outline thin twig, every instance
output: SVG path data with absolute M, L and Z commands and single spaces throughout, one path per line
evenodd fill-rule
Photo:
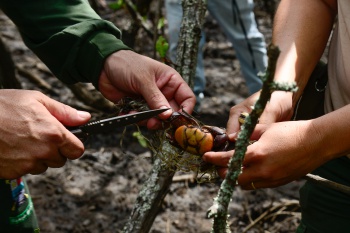
M 331 181 L 319 176 L 311 174 L 308 174 L 302 178 L 304 179 L 315 184 L 329 188 L 339 191 L 345 194 L 350 195 L 350 187 L 342 184 Z
M 142 15 L 138 12 L 136 8 L 134 3 L 130 0 L 124 0 L 124 1 L 127 6 L 130 13 L 130 14 L 138 25 L 142 27 L 150 38 L 153 38 L 154 36 L 154 32 L 153 34 L 152 27 L 150 21 L 147 20 L 147 21 L 143 19 Z
M 259 222 L 264 219 L 270 218 L 271 216 L 270 214 L 274 212 L 275 210 L 280 209 L 280 210 L 276 212 L 279 213 L 281 209 L 288 207 L 292 205 L 299 205 L 299 202 L 295 200 L 290 200 L 290 201 L 274 206 L 267 210 L 263 213 L 257 218 L 248 225 L 243 231 L 243 233 L 247 232 L 249 230 L 253 227 Z M 286 214 L 286 212 L 282 213 L 285 214 Z
M 196 174 L 185 174 L 183 175 L 178 175 L 173 177 L 172 182 L 182 182 L 184 181 L 194 183 L 196 179 Z
M 34 74 L 36 73 L 31 72 L 23 66 L 21 65 L 17 65 L 16 68 L 17 69 L 19 74 L 28 79 L 32 82 L 50 93 L 57 94 L 58 96 L 58 94 L 52 87 L 52 86 L 38 75 Z

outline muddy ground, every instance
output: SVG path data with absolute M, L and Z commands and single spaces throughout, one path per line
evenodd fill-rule
M 127 220 L 139 191 L 152 166 L 150 151 L 140 146 L 136 138 L 131 136 L 136 129 L 129 126 L 122 146 L 120 145 L 121 131 L 114 134 L 94 136 L 86 143 L 86 150 L 82 158 L 74 161 L 69 161 L 63 168 L 55 169 L 49 169 L 45 174 L 33 176 L 29 175 L 27 177 L 42 233 L 110 233 L 120 232 Z M 215 22 L 208 15 L 205 26 L 207 34 L 207 43 L 205 49 L 205 70 L 208 82 L 204 98 L 198 112 L 200 118 L 204 123 L 224 127 L 227 120 L 230 107 L 244 99 L 247 95 L 245 84 L 239 69 L 239 63 L 236 58 L 235 53 Z M 235 190 L 229 209 L 230 215 L 229 220 L 232 232 L 294 232 L 300 220 L 300 213 L 298 203 L 298 189 L 302 182 L 294 182 L 283 187 L 251 191 L 242 191 L 239 187 Z M 178 180 L 174 181 L 168 194 L 151 229 L 151 233 L 200 233 L 209 232 L 211 228 L 211 220 L 206 219 L 206 213 L 218 191 L 220 182 L 204 183 L 198 183 L 193 179 L 185 177 L 191 173 L 180 173 L 175 176 Z M 84 104 L 77 100 L 69 89 L 44 69 L 42 63 L 23 44 L 12 23 L 1 13 L 2 34 L 12 53 L 16 63 L 21 65 L 31 72 L 40 76 L 50 85 L 51 90 L 39 87 L 26 77 L 20 75 L 20 80 L 24 89 L 32 89 L 39 90 L 55 99 L 78 108 L 85 108 Z M 259 26 L 269 43 L 271 33 L 271 23 L 262 14 L 259 18 Z M 107 114 L 102 112 L 93 112 L 94 119 Z M 150 50 L 138 52 L 147 54 Z

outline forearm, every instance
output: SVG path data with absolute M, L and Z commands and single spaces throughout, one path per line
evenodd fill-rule
M 324 159 L 328 161 L 328 160 L 332 159 L 349 154 L 350 154 L 350 143 L 349 145 L 350 137 L 350 123 L 349 119 L 350 113 L 350 105 L 347 105 L 335 111 L 329 113 L 321 117 L 312 120 L 312 131 L 314 132 L 313 137 L 318 141 L 315 145 L 316 154 L 324 156 Z
M 333 24 L 336 13 L 337 5 L 335 0 L 307 0 L 282 0 L 276 13 L 273 34 L 273 43 L 279 47 L 281 52 L 277 65 L 275 79 L 282 82 L 288 82 L 295 81 L 299 88 L 298 92 L 293 95 L 293 104 L 298 100 L 305 86 L 312 71 L 322 55 L 327 43 Z
M 27 46 L 37 54 L 58 78 L 67 83 L 84 82 L 92 82 L 96 87 L 105 58 L 112 53 L 121 49 L 130 49 L 120 41 L 120 32 L 112 23 L 102 20 L 92 9 L 89 5 L 88 1 L 82 0 L 74 0 L 70 1 L 60 0 L 56 0 L 38 1 L 33 0 L 29 1 L 1 1 L 0 5 L 3 11 L 11 18 L 18 28 Z

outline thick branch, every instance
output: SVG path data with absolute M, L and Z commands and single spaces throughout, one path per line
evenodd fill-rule
M 183 12 L 183 18 L 177 51 L 176 67 L 177 71 L 181 74 L 184 80 L 193 88 L 193 85 L 197 60 L 198 46 L 200 40 L 201 34 L 201 29 L 204 21 L 204 17 L 206 9 L 206 0 L 182 0 Z
M 170 170 L 162 165 L 163 161 L 159 158 L 156 158 L 151 172 L 147 180 L 139 193 L 134 207 L 129 220 L 125 227 L 124 226 L 123 232 L 127 232 L 134 233 L 138 232 L 141 233 L 148 233 L 153 224 L 153 222 L 166 195 L 172 182 L 172 179 L 175 173 L 175 168 L 174 170 Z M 162 149 L 163 153 L 170 153 L 174 149 L 168 144 L 164 144 Z
M 156 158 L 149 178 L 145 182 L 145 184 L 139 194 L 130 218 L 123 231 L 125 233 L 136 233 L 140 232 L 145 233 L 149 231 L 151 227 L 166 194 L 171 184 L 174 175 L 176 171 L 176 167 L 163 166 L 161 158 Z M 178 71 L 187 82 L 190 76 L 194 76 L 201 26 L 204 19 L 197 18 L 199 17 L 204 17 L 205 5 L 203 0 L 183 0 L 183 6 L 184 12 L 183 19 L 185 19 L 181 27 L 179 44 L 177 50 L 177 54 L 179 62 L 177 68 Z M 164 140 L 160 150 L 163 154 L 162 157 L 167 158 L 167 154 L 169 155 L 174 153 L 173 148 Z M 196 31 L 195 35 L 191 32 Z M 191 22 L 192 19 L 196 22 Z

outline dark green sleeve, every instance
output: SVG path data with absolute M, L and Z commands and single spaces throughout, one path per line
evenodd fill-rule
M 97 87 L 98 80 L 105 58 L 115 51 L 129 49 L 120 39 L 121 35 L 120 31 L 110 22 L 101 19 L 93 10 L 90 6 L 87 0 L 22 0 L 12 1 L 9 0 L 5 1 L 0 1 L 0 6 L 2 9 L 17 26 L 23 38 L 24 42 L 50 69 L 59 79 L 66 83 L 70 84 L 78 82 L 91 82 Z

